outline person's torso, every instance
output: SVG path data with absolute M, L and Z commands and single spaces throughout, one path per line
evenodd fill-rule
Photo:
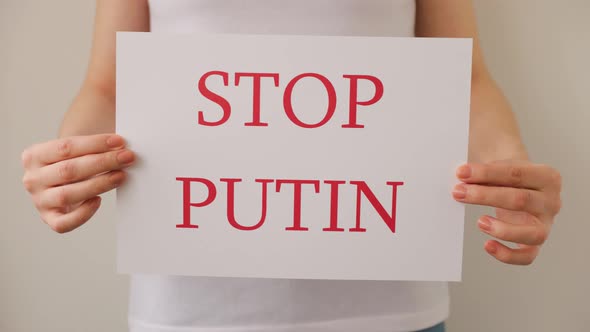
M 209 331 L 210 327 L 220 332 L 249 331 L 295 331 L 299 332 L 316 331 L 405 331 L 422 329 L 445 319 L 448 312 L 448 291 L 446 283 L 413 282 L 295 280 L 185 277 L 138 275 L 132 277 L 129 320 L 133 331 L 187 331 Z M 414 33 L 415 7 L 413 0 L 150 0 L 150 24 L 152 32 L 209 32 L 216 33 L 381 36 L 413 37 Z
M 295 1 L 285 0 L 149 0 L 151 31 L 188 32 L 199 32 L 273 34 L 391 36 L 409 37 L 414 35 L 415 7 L 415 0 L 299 0 Z

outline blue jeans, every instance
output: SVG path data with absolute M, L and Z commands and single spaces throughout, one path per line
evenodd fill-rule
M 445 327 L 444 323 L 441 323 L 437 325 L 430 328 L 429 328 L 422 330 L 416 332 L 445 332 Z

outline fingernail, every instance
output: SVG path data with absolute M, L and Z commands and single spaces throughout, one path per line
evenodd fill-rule
M 121 172 L 116 172 L 112 174 L 111 175 L 111 180 L 114 185 L 118 187 L 118 186 L 122 184 L 125 179 L 125 173 Z
M 457 170 L 457 177 L 461 179 L 466 179 L 470 177 L 471 177 L 472 171 L 470 166 L 466 165 L 461 165 Z
M 495 254 L 497 251 L 497 246 L 493 242 L 490 242 L 486 243 L 486 250 L 491 254 Z
M 106 142 L 108 146 L 112 148 L 121 147 L 124 145 L 124 141 L 120 136 L 114 135 L 109 137 L 108 138 Z
M 134 160 L 134 155 L 131 151 L 127 150 L 120 152 L 117 155 L 117 161 L 123 165 L 127 165 L 132 163 Z
M 460 185 L 456 185 L 452 193 L 454 198 L 457 199 L 462 199 L 466 198 L 467 194 L 467 187 L 463 184 L 458 184 Z
M 482 218 L 478 220 L 478 225 L 480 229 L 486 232 L 490 232 L 492 229 L 492 224 L 491 219 L 490 219 L 487 217 L 482 217 Z

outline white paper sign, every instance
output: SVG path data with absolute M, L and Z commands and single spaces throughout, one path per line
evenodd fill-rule
M 117 35 L 117 132 L 127 139 L 130 148 L 138 154 L 138 163 L 129 169 L 128 181 L 117 193 L 118 237 L 118 271 L 124 273 L 155 273 L 181 275 L 281 278 L 384 280 L 461 280 L 464 207 L 453 200 L 450 193 L 456 181 L 455 168 L 467 159 L 472 40 L 414 38 L 156 34 L 124 32 Z

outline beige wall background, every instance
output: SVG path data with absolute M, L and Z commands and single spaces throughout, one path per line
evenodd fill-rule
M 564 178 L 564 208 L 558 219 L 551 236 L 534 265 L 524 268 L 502 265 L 487 256 L 482 249 L 485 237 L 476 230 L 475 221 L 483 208 L 469 208 L 466 223 L 464 262 L 464 281 L 452 285 L 452 313 L 447 329 L 452 332 L 494 332 L 498 331 L 577 332 L 590 331 L 590 219 L 587 211 L 590 163 L 590 0 L 551 1 L 547 0 L 475 0 L 483 48 L 490 68 L 511 101 L 521 125 L 524 138 L 535 161 L 550 164 L 561 170 Z M 94 1 L 56 0 L 0 0 L 0 147 L 2 162 L 0 166 L 0 332 L 41 331 L 53 332 L 80 331 L 124 331 L 126 327 L 128 277 L 115 274 L 115 254 L 114 195 L 107 194 L 102 208 L 92 222 L 76 232 L 63 236 L 52 233 L 40 221 L 21 185 L 20 152 L 29 144 L 54 138 L 60 119 L 81 82 L 88 57 L 94 9 Z

